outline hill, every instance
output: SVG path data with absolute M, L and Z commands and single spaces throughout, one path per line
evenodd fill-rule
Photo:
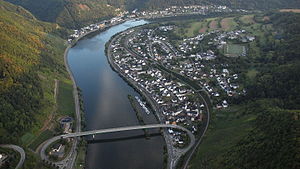
M 22 8 L 12 5 L 6 2 L 0 1 L 0 42 L 1 40 L 0 49 L 0 117 L 0 139 L 1 143 L 18 143 L 23 133 L 42 124 L 36 120 L 42 116 L 45 116 L 48 111 L 43 111 L 47 108 L 53 106 L 53 95 L 54 77 L 64 79 L 68 76 L 64 68 L 63 55 L 65 46 L 62 37 L 67 32 L 56 24 L 50 24 L 36 20 L 30 13 Z
M 68 31 L 56 24 L 48 23 L 39 21 L 29 12 L 23 8 L 4 1 L 0 1 L 0 92 L 0 143 L 3 144 L 7 143 L 20 145 L 26 150 L 26 159 L 24 168 L 41 169 L 47 168 L 33 153 L 33 151 L 29 151 L 28 146 L 33 140 L 39 140 L 38 136 L 43 134 L 44 130 L 41 129 L 55 110 L 55 99 L 53 91 L 55 87 L 56 81 L 72 83 L 65 69 L 63 55 L 66 47 L 65 42 L 62 37 L 66 36 Z M 71 101 L 74 98 L 70 96 Z
M 266 9 L 287 8 L 293 8 L 300 7 L 300 2 L 297 0 L 225 0 L 227 1 L 221 0 L 127 0 L 126 3 L 126 7 L 130 9 L 138 8 L 141 9 L 152 9 L 163 8 L 172 6 L 177 5 L 175 6 L 192 5 L 225 5 L 232 8 L 253 9 L 257 9 L 261 10 Z
M 102 1 L 96 0 L 5 0 L 11 3 L 21 6 L 28 10 L 35 16 L 42 21 L 53 22 L 69 28 L 79 27 L 83 25 L 91 23 L 109 17 L 116 15 L 118 12 L 117 7 L 121 5 L 121 0 L 110 0 L 106 1 L 100 0 Z
M 274 12 L 263 13 L 243 16 L 237 15 L 231 15 L 232 21 L 230 28 L 235 30 L 242 29 L 252 33 L 255 36 L 256 40 L 248 44 L 248 56 L 235 58 L 219 57 L 213 64 L 228 63 L 229 67 L 239 72 L 239 83 L 245 87 L 247 93 L 244 97 L 229 98 L 230 107 L 225 109 L 214 109 L 211 117 L 211 121 L 209 129 L 193 159 L 190 164 L 190 168 L 194 169 L 203 168 L 225 168 L 263 169 L 267 168 L 280 169 L 294 169 L 299 168 L 299 126 L 300 98 L 298 94 L 300 91 L 300 52 L 298 45 L 300 42 L 300 14 L 296 13 Z M 184 23 L 183 30 L 187 25 L 196 25 L 197 35 L 204 25 L 205 30 L 211 31 L 215 29 L 225 30 L 220 23 L 220 28 L 213 28 L 207 21 L 209 20 L 221 23 L 226 17 L 213 18 L 200 21 L 195 20 L 190 23 Z M 193 30 L 191 26 L 185 28 Z
M 19 5 L 30 11 L 31 13 L 39 19 L 45 21 L 57 23 L 63 26 L 70 28 L 75 28 L 110 17 L 115 16 L 122 10 L 128 10 L 141 9 L 145 10 L 150 9 L 157 9 L 169 7 L 175 5 L 179 6 L 188 5 L 224 5 L 228 6 L 232 8 L 255 9 L 262 10 L 266 9 L 289 8 L 300 8 L 300 1 L 296 0 L 229 0 L 225 1 L 221 0 L 100 0 L 31 0 L 4 0 L 14 4 Z

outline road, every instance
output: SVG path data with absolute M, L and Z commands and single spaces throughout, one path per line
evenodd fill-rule
M 81 130 L 81 113 L 80 108 L 79 97 L 76 82 L 72 73 L 69 67 L 67 56 L 68 52 L 71 47 L 70 44 L 65 51 L 64 56 L 64 60 L 65 66 L 68 72 L 73 83 L 73 94 L 75 105 L 75 115 L 76 119 L 75 123 L 76 127 L 75 128 L 75 132 L 80 132 Z M 76 159 L 77 153 L 77 151 L 76 151 L 79 140 L 80 139 L 76 138 L 74 140 L 69 154 L 64 160 L 54 164 L 58 165 L 62 168 L 73 168 Z M 42 146 L 44 147 L 47 142 Z
M 208 128 L 210 121 L 210 113 L 209 106 L 207 102 L 204 98 L 200 93 L 200 92 L 187 82 L 182 81 L 186 84 L 192 89 L 196 92 L 197 92 L 199 96 L 203 101 L 207 110 L 207 122 L 201 136 L 200 137 L 190 153 L 184 163 L 183 168 L 183 169 L 187 169 L 189 163 L 193 155 L 197 149 L 201 142 Z M 171 154 L 169 153 L 170 156 L 172 156 L 174 157 L 171 157 L 170 165 L 170 169 L 171 168 L 176 165 L 176 161 L 178 161 L 180 156 L 175 154 L 181 154 L 175 151 L 177 150 L 167 147 L 171 149 L 167 151 L 171 151 L 173 153 Z M 128 42 L 128 38 L 132 36 L 134 33 L 134 32 L 126 38 L 125 43 L 125 49 L 133 55 L 138 57 L 140 58 L 144 58 L 141 56 L 137 53 L 129 48 Z M 163 45 L 168 48 L 172 52 L 175 57 L 177 53 L 177 51 L 164 42 L 162 41 L 153 41 L 155 42 L 151 42 L 150 47 L 152 49 L 152 45 L 153 43 L 157 43 Z M 209 97 L 209 95 L 206 90 L 204 90 L 202 86 L 200 86 L 198 87 L 203 89 L 200 91 L 205 91 L 205 92 Z M 165 66 L 160 63 L 156 61 L 153 62 L 156 64 L 165 67 Z M 151 35 L 150 34 L 151 38 L 153 35 L 153 31 Z M 178 74 L 177 73 L 170 70 L 172 72 L 176 74 Z M 179 158 L 175 160 L 176 157 L 178 157 Z M 153 54 L 152 50 L 150 52 Z M 168 140 L 167 138 L 166 141 Z
M 136 126 L 122 127 L 105 129 L 95 130 L 90 131 L 78 132 L 67 134 L 62 135 L 54 137 L 46 141 L 41 150 L 40 155 L 43 161 L 44 160 L 49 161 L 49 160 L 45 152 L 48 146 L 50 146 L 52 143 L 61 139 L 68 138 L 75 138 L 84 136 L 100 134 L 109 133 L 120 132 L 124 131 L 139 130 L 143 129 L 162 128 L 172 128 L 184 131 L 185 132 L 186 132 L 190 139 L 190 144 L 185 148 L 181 150 L 182 153 L 186 153 L 187 152 L 192 148 L 195 143 L 195 138 L 193 134 L 187 129 L 183 127 L 175 125 L 163 124 L 149 124 L 151 125 Z M 65 167 L 63 166 L 60 161 L 59 164 L 55 164 L 61 168 Z M 71 163 L 70 159 L 66 158 L 67 159 L 66 163 Z M 72 153 L 73 152 L 69 153 L 72 154 Z
M 202 86 L 198 86 L 203 89 L 198 91 L 191 85 L 188 83 L 186 83 L 188 86 L 198 93 L 199 96 L 203 101 L 207 110 L 207 122 L 205 126 L 204 130 L 202 134 L 195 145 L 185 161 L 183 168 L 183 169 L 187 169 L 190 161 L 193 156 L 193 155 L 202 141 L 203 138 L 208 128 L 210 121 L 210 113 L 209 106 L 206 101 L 200 93 L 200 91 L 204 91 L 209 97 L 209 95 L 205 89 L 204 90 Z M 174 49 L 164 42 L 162 41 L 155 41 L 152 43 L 158 43 L 163 45 L 169 48 L 170 51 L 172 51 L 174 56 L 176 56 L 176 52 L 177 53 Z M 161 63 L 157 62 L 156 63 L 158 64 L 162 66 L 164 66 Z M 169 71 L 171 71 L 176 74 L 178 74 L 177 73 L 171 70 Z
M 19 161 L 16 167 L 16 169 L 18 169 L 22 167 L 25 160 L 25 156 L 26 157 L 24 149 L 16 145 L 7 144 L 5 145 L 0 145 L 0 147 L 13 149 L 13 150 L 17 151 L 20 155 L 21 156 Z
M 183 169 L 187 169 L 188 167 L 188 165 L 193 156 L 193 155 L 196 151 L 198 147 L 202 141 L 202 140 L 205 135 L 205 134 L 207 131 L 210 121 L 210 111 L 207 103 L 201 94 L 198 93 L 199 95 L 203 100 L 207 109 L 207 122 L 204 130 L 201 136 L 195 145 L 192 150 L 189 154 L 187 160 L 186 159 L 183 167 Z
M 198 140 L 196 144 L 192 150 L 189 154 L 187 159 L 184 164 L 183 169 L 187 169 L 188 167 L 188 165 L 193 156 L 193 155 L 197 149 L 203 138 L 208 128 L 210 120 L 210 113 L 209 106 L 206 101 L 200 93 L 200 91 L 204 91 L 209 97 L 209 95 L 206 90 L 204 90 L 202 86 L 198 86 L 203 89 L 201 90 L 196 90 L 193 86 L 188 83 L 184 83 L 186 84 L 195 91 L 196 91 L 199 97 L 201 98 L 205 105 L 207 112 L 207 119 L 204 130 L 203 130 L 202 134 Z M 173 53 L 175 57 L 177 52 L 167 44 L 166 43 L 162 41 L 157 41 L 159 42 L 154 42 L 157 43 L 162 44 L 167 47 L 173 52 Z M 164 66 L 161 63 L 157 62 L 156 63 L 158 64 L 162 66 Z M 174 72 L 171 69 L 171 71 L 176 74 L 178 73 Z M 180 75 L 182 75 L 181 73 Z M 192 80 L 191 78 L 190 80 Z
M 144 96 L 151 107 L 154 111 L 155 114 L 158 118 L 160 122 L 161 122 L 165 121 L 158 104 L 156 103 L 144 88 L 139 87 L 139 85 L 120 70 L 112 60 L 111 55 L 111 47 L 109 47 L 107 55 L 110 65 L 123 77 L 133 86 L 140 92 L 140 94 Z M 172 169 L 177 163 L 182 154 L 179 151 L 175 151 L 177 150 L 173 145 L 171 136 L 168 134 L 166 130 L 163 130 L 163 136 L 165 140 L 167 148 L 168 155 L 168 159 L 167 168 L 168 168 Z M 134 51 L 129 49 L 128 40 L 132 35 L 131 33 L 130 35 L 126 37 L 124 48 L 130 53 L 134 56 L 141 58 L 144 58 Z M 114 44 L 113 43 L 118 37 L 117 35 L 111 42 L 110 44 Z
M 200 93 L 200 91 L 204 91 L 209 97 L 209 95 L 205 89 L 204 90 L 202 86 L 197 85 L 200 87 L 198 88 L 202 88 L 202 90 L 198 90 L 198 91 L 191 85 L 188 83 L 186 83 L 188 86 L 198 93 L 199 96 L 203 101 L 207 110 L 207 122 L 205 126 L 204 130 L 202 134 L 195 145 L 185 161 L 183 168 L 183 169 L 187 169 L 190 161 L 193 156 L 193 155 L 202 141 L 203 138 L 208 128 L 210 121 L 210 113 L 209 106 L 206 101 Z M 176 56 L 176 52 L 177 53 L 174 49 L 164 42 L 162 41 L 155 41 L 152 43 L 157 43 L 162 44 L 170 49 L 170 51 L 172 51 L 174 56 Z M 156 63 L 158 64 L 162 66 L 164 66 L 161 63 L 157 62 Z M 178 73 L 171 70 L 169 71 L 171 71 L 175 74 L 177 74 Z M 190 80 L 192 80 L 191 78 Z

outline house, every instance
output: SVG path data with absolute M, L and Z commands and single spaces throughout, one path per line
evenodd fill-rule
M 0 167 L 8 160 L 8 156 L 5 154 L 0 154 Z
M 56 144 L 53 148 L 49 153 L 50 155 L 57 156 L 57 157 L 62 158 L 65 152 L 65 145 L 61 144 Z
M 225 99 L 222 103 L 223 108 L 227 108 L 228 106 L 228 104 L 226 100 Z

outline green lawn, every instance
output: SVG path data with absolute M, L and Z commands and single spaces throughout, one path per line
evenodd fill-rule
M 30 144 L 34 139 L 35 137 L 36 136 L 31 133 L 28 132 L 24 134 L 21 138 L 22 143 L 26 145 Z
M 85 164 L 86 150 L 86 145 L 87 147 L 86 143 L 81 143 L 79 146 L 78 150 L 78 154 L 75 162 L 75 168 L 77 169 L 81 169 L 85 168 Z
M 230 31 L 235 29 L 238 25 L 234 20 L 234 18 L 225 18 L 221 20 L 220 19 L 220 23 L 222 30 L 226 31 Z
M 209 129 L 203 141 L 200 145 L 191 162 L 191 169 L 204 168 L 219 168 L 222 166 L 221 161 L 222 163 L 224 153 L 228 152 L 232 146 L 234 146 L 242 137 L 246 135 L 251 128 L 251 122 L 256 118 L 253 116 L 244 116 L 240 117 L 238 116 L 239 108 L 230 108 L 225 111 L 219 111 L 218 113 L 214 113 L 213 117 L 211 121 Z
M 73 88 L 72 84 L 67 83 L 59 81 L 59 88 L 57 100 L 58 109 L 57 110 L 58 114 L 66 115 L 71 116 L 73 117 L 75 113 L 75 107 L 73 95 Z
M 254 24 L 255 22 L 253 17 L 255 16 L 253 15 L 245 15 L 239 18 L 239 19 L 242 23 L 247 24 Z
M 208 28 L 208 21 L 204 20 L 205 21 L 188 21 L 184 27 L 182 27 L 182 23 L 176 23 L 181 26 L 178 26 L 180 27 L 175 29 L 175 33 L 179 36 L 183 38 L 192 37 L 193 37 L 199 34 L 200 33 L 205 33 Z
M 203 27 L 203 22 L 194 22 L 190 24 L 190 28 L 188 30 L 187 36 L 190 37 L 192 37 L 196 35 L 194 34 L 199 34 L 199 30 Z
M 36 149 L 40 144 L 54 136 L 54 133 L 53 132 L 49 130 L 46 130 L 40 134 L 29 146 L 29 148 L 33 150 L 34 152 Z

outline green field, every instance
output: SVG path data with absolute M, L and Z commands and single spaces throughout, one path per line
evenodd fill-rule
M 175 29 L 175 32 L 178 36 L 186 38 L 187 37 L 193 37 L 201 33 L 204 33 L 218 29 L 219 29 L 220 21 L 220 19 L 216 18 L 209 18 L 202 21 L 188 21 L 185 25 L 184 27 L 180 26 L 179 27 Z M 182 23 L 177 23 L 178 25 L 182 25 Z
M 253 116 L 245 116 L 239 117 L 239 108 L 232 107 L 223 111 L 219 111 L 213 115 L 210 125 L 209 129 L 203 141 L 198 148 L 198 150 L 195 154 L 191 162 L 191 169 L 206 168 L 219 168 L 222 166 L 221 161 L 222 163 L 224 153 L 228 152 L 228 150 L 238 142 L 242 137 L 246 135 L 251 128 L 251 122 L 256 118 Z
M 242 23 L 247 24 L 255 24 L 254 18 L 253 20 L 254 15 L 246 15 L 239 18 L 239 19 Z
M 72 84 L 67 83 L 63 82 L 60 82 L 59 84 L 59 88 L 57 100 L 58 109 L 57 110 L 58 114 L 64 115 L 71 116 L 73 117 L 75 113 L 75 106 L 73 96 L 73 88 Z
M 29 146 L 29 148 L 33 150 L 34 152 L 36 149 L 40 144 L 54 136 L 54 133 L 53 132 L 49 130 L 46 130 L 40 134 Z
M 78 150 L 78 154 L 75 162 L 75 169 L 81 169 L 85 168 L 85 164 L 86 150 L 86 146 L 87 146 L 85 141 L 82 140 L 80 143 Z
M 187 21 L 184 24 L 175 22 L 175 24 L 179 26 L 175 29 L 175 33 L 179 36 L 183 38 L 189 37 L 193 37 L 201 33 L 205 33 L 216 30 L 227 31 L 231 31 L 236 29 L 239 25 L 238 21 L 236 21 L 234 17 L 227 17 L 223 18 L 219 17 L 221 18 L 208 18 L 201 21 L 197 20 L 193 20 Z M 241 22 L 239 23 L 250 24 L 256 24 L 253 20 L 253 15 L 246 15 L 241 17 L 237 19 Z
M 33 134 L 28 132 L 29 133 L 24 134 L 21 138 L 22 143 L 26 145 L 30 144 L 34 139 L 35 138 L 35 134 L 34 136 Z
M 224 54 L 227 56 L 231 57 L 235 57 L 242 56 L 244 54 L 246 54 L 246 47 L 242 45 L 238 44 L 226 44 L 228 45 L 224 45 Z

